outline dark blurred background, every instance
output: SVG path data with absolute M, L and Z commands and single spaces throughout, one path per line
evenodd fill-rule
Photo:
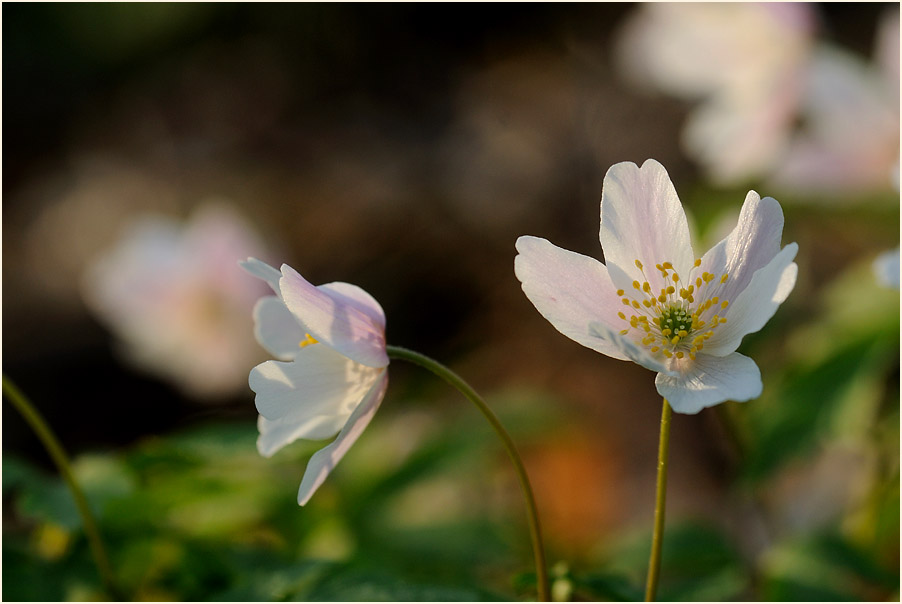
M 82 302 L 83 271 L 118 240 L 128 222 L 146 211 L 186 220 L 205 199 L 227 199 L 259 233 L 271 264 L 289 263 L 314 284 L 337 280 L 359 284 L 382 303 L 388 317 L 388 342 L 419 350 L 451 365 L 488 396 L 516 387 L 549 394 L 564 420 L 554 432 L 528 442 L 525 448 L 555 552 L 583 552 L 602 530 L 649 522 L 652 505 L 660 402 L 649 371 L 605 358 L 560 336 L 526 300 L 513 273 L 514 241 L 524 233 L 545 237 L 562 247 L 599 258 L 598 205 L 604 173 L 613 163 L 654 158 L 663 163 L 703 234 L 723 209 L 737 211 L 750 185 L 712 190 L 678 143 L 690 103 L 635 91 L 613 67 L 612 40 L 636 4 L 3 4 L 3 371 L 32 397 L 70 452 L 122 450 L 149 437 L 213 421 L 255 422 L 253 393 L 241 387 L 213 401 L 198 399 L 120 359 L 112 332 Z M 785 347 L 783 331 L 802 322 L 817 306 L 817 292 L 852 261 L 898 245 L 898 205 L 881 204 L 848 229 L 854 210 L 795 209 L 778 193 L 747 183 L 784 203 L 787 219 L 784 242 L 800 241 L 800 284 L 765 332 L 752 338 L 767 390 Z M 741 451 L 718 410 L 674 419 L 670 514 L 717 517 L 728 527 L 749 522 L 729 489 Z M 817 4 L 819 34 L 863 57 L 869 56 L 884 3 Z M 10 405 L 3 405 L 3 449 L 50 467 L 39 445 Z M 406 414 L 402 398 L 426 381 L 414 368 L 392 366 L 392 385 L 377 422 Z M 452 409 L 464 404 L 444 391 L 435 404 Z M 899 371 L 889 370 L 890 400 Z

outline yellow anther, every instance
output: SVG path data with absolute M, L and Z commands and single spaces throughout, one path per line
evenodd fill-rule
M 640 270 L 643 269 L 643 266 L 639 259 L 635 259 L 635 264 Z
M 720 283 L 724 283 L 726 282 L 728 278 L 728 274 L 726 273 L 722 275 Z
M 621 336 L 622 335 L 624 335 L 628 334 L 629 330 L 630 329 L 624 329 L 620 331 Z
M 684 358 L 684 354 L 682 351 L 678 351 L 675 356 L 679 359 L 680 359 Z
M 673 265 L 669 262 L 664 262 L 661 266 L 665 269 L 673 269 Z
M 719 322 L 722 324 L 727 322 L 727 318 L 725 317 L 723 317 L 719 319 Z
M 635 315 L 631 317 L 629 321 L 631 326 L 635 328 L 638 324 L 638 320 L 636 316 Z
M 619 296 L 623 296 L 625 292 L 623 289 L 618 289 L 617 291 L 617 295 Z
M 670 351 L 665 348 L 664 350 L 663 348 L 663 353 L 667 358 L 671 358 L 673 355 Z
M 661 264 L 656 264 L 655 266 L 657 270 L 661 271 L 664 270 Z
M 695 289 L 695 286 L 690 284 L 687 291 L 691 294 L 694 293 Z
M 699 267 L 701 264 L 701 259 L 696 259 L 694 263 L 694 267 Z
M 635 309 L 640 309 L 640 305 L 637 301 L 633 300 L 631 304 Z
M 671 344 L 675 345 L 679 343 L 680 339 L 680 337 L 679 336 L 675 336 L 670 340 Z
M 299 348 L 303 348 L 309 345 L 319 343 L 315 338 L 313 338 L 309 333 L 305 334 L 305 339 L 299 342 Z
M 642 286 L 642 290 L 647 293 L 650 293 L 651 291 L 651 287 L 649 283 L 648 282 L 644 282 Z
M 643 300 L 643 304 L 646 308 L 650 308 L 652 305 L 652 304 L 649 300 L 645 299 L 647 300 Z
M 672 334 L 672 330 L 668 328 L 664 328 L 661 332 L 663 336 L 668 336 Z
M 676 291 L 675 290 L 674 286 L 668 286 L 665 291 L 666 291 L 667 294 L 672 294 Z
M 693 303 L 694 303 L 694 297 L 690 294 L 688 297 L 688 302 Z
M 660 349 L 660 347 L 656 346 L 654 346 L 649 350 L 653 353 L 655 353 L 659 351 Z
M 662 303 L 666 302 L 667 298 L 665 294 L 662 294 L 658 296 L 657 300 Z
M 721 302 L 721 307 L 725 309 L 729 304 L 729 301 L 725 300 Z
M 636 319 L 640 322 L 647 323 L 647 317 L 645 316 L 640 316 Z
M 685 330 L 680 330 L 678 333 L 678 335 L 682 338 L 686 337 L 688 334 L 689 333 Z
M 638 290 L 640 289 L 640 285 L 638 281 L 634 280 L 632 283 L 633 288 Z
M 719 298 L 720 297 L 716 296 L 711 299 L 712 304 L 718 304 L 719 302 Z
M 626 317 L 625 314 L 621 311 L 622 312 L 618 312 L 619 319 L 620 318 L 626 321 Z
M 702 279 L 697 277 L 695 282 L 696 286 L 700 288 L 702 285 Z
M 679 275 L 676 273 L 675 272 L 672 276 L 672 278 L 674 282 L 678 282 L 679 280 Z
M 705 272 L 704 274 L 703 272 L 703 280 L 707 283 L 713 280 L 714 276 L 713 274 Z
M 691 351 L 689 353 L 689 358 L 692 360 L 696 360 L 696 356 L 695 352 Z
M 628 306 L 630 305 L 630 301 L 629 299 L 624 297 L 623 299 L 622 297 L 622 302 L 623 304 Z

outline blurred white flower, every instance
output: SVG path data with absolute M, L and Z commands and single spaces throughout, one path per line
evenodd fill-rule
M 255 334 L 260 344 L 280 361 L 265 361 L 250 372 L 249 385 L 256 394 L 259 435 L 257 446 L 260 453 L 267 457 L 299 438 L 317 440 L 339 435 L 310 458 L 298 493 L 298 504 L 304 505 L 364 430 L 382 402 L 388 384 L 384 313 L 379 303 L 361 288 L 347 283 L 335 282 L 315 287 L 288 265 L 283 264 L 280 271 L 254 258 L 241 263 L 247 271 L 268 284 L 277 295 L 262 297 L 254 308 Z
M 654 384 L 676 412 L 692 414 L 726 400 L 747 401 L 760 395 L 763 386 L 756 362 L 736 351 L 744 335 L 760 330 L 790 293 L 796 282 L 797 266 L 793 261 L 798 248 L 794 242 L 780 249 L 784 217 L 778 201 L 749 191 L 734 230 L 700 258 L 694 257 L 686 216 L 665 168 L 655 160 L 647 160 L 641 168 L 629 162 L 612 165 L 605 177 L 602 190 L 600 239 L 607 263 L 556 247 L 545 239 L 525 235 L 516 241 L 515 273 L 528 299 L 558 331 L 582 345 L 619 360 L 629 360 L 658 373 Z
M 754 178 L 765 178 L 771 187 L 832 198 L 851 198 L 846 194 L 887 190 L 889 174 L 899 157 L 899 10 L 888 11 L 879 25 L 873 63 L 815 38 L 815 15 L 811 4 L 773 3 L 647 3 L 624 25 L 616 51 L 624 75 L 639 85 L 697 103 L 687 118 L 682 143 L 687 154 L 702 165 L 715 184 L 730 185 Z
M 174 383 L 191 395 L 208 398 L 228 395 L 239 391 L 246 383 L 246 367 L 261 357 L 250 331 L 249 313 L 265 288 L 255 283 L 248 283 L 235 263 L 251 254 L 263 255 L 265 248 L 248 223 L 225 204 L 207 204 L 197 210 L 188 222 L 183 224 L 166 217 L 148 215 L 135 220 L 115 247 L 102 255 L 87 268 L 82 284 L 83 299 L 99 320 L 111 329 L 121 342 L 121 352 L 133 364 Z
M 800 129 L 773 170 L 770 186 L 833 197 L 838 195 L 888 190 L 898 169 L 900 135 L 899 14 L 897 9 L 886 14 L 880 24 L 873 64 L 838 48 L 821 43 L 814 52 L 805 76 L 805 89 L 799 112 L 801 124 Z
M 719 183 L 731 183 L 750 178 L 770 168 L 787 143 L 802 93 L 803 75 L 811 47 L 814 16 L 809 5 L 782 3 L 648 3 L 624 26 L 617 47 L 617 57 L 624 75 L 639 85 L 699 103 L 689 116 L 683 134 L 683 144 L 687 153 L 705 167 L 711 179 Z

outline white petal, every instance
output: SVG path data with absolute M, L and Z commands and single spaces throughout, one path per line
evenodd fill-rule
M 386 367 L 389 361 L 385 349 L 384 314 L 380 322 L 372 317 L 373 308 L 368 312 L 363 312 L 358 308 L 362 302 L 360 298 L 354 298 L 350 303 L 347 288 L 341 288 L 337 291 L 322 290 L 315 287 L 288 265 L 283 264 L 280 285 L 283 300 L 288 308 L 306 327 L 313 337 L 359 363 L 372 367 Z
M 590 323 L 596 322 L 618 329 L 624 323 L 616 314 L 622 306 L 605 266 L 595 259 L 557 247 L 545 239 L 529 236 L 521 236 L 516 243 L 517 254 L 514 266 L 515 274 L 522 284 L 523 291 L 536 308 L 559 332 L 582 345 L 617 359 L 627 360 L 616 345 L 590 333 L 589 328 Z
M 769 264 L 755 273 L 748 285 L 735 301 L 731 303 L 724 313 L 728 323 L 721 324 L 714 330 L 714 334 L 705 345 L 705 355 L 725 356 L 736 350 L 745 335 L 760 330 L 773 315 L 792 290 L 796 281 L 798 267 L 793 261 L 798 249 L 797 244 L 791 243 L 784 248 Z
M 300 349 L 299 344 L 306 339 L 306 332 L 304 328 L 278 297 L 272 296 L 267 296 L 258 300 L 253 311 L 256 338 L 259 344 L 275 357 L 281 360 L 287 361 L 293 359 Z
M 763 387 L 759 369 L 753 360 L 736 352 L 724 357 L 715 357 L 701 353 L 694 362 L 687 358 L 678 363 L 674 363 L 672 367 L 682 366 L 682 372 L 678 377 L 659 374 L 656 378 L 655 382 L 658 393 L 668 401 L 675 412 L 687 414 L 694 414 L 705 408 L 730 400 L 742 402 L 759 397 Z
M 373 384 L 372 388 L 355 410 L 334 441 L 314 454 L 308 463 L 298 494 L 298 505 L 305 505 L 316 490 L 364 430 L 376 412 L 384 396 L 388 384 L 387 372 L 383 372 L 382 379 Z
M 270 420 L 258 415 L 258 429 L 260 433 L 257 440 L 258 452 L 265 457 L 270 457 L 282 448 L 298 439 L 318 440 L 328 438 L 335 435 L 347 421 L 349 415 L 336 415 L 330 416 L 323 415 L 313 417 L 305 421 Z
M 897 249 L 882 253 L 873 263 L 873 268 L 877 276 L 879 282 L 886 287 L 900 289 L 900 248 L 895 248 Z
M 628 337 L 612 330 L 603 324 L 595 322 L 589 325 L 589 332 L 604 340 L 609 344 L 615 346 L 626 360 L 630 360 L 650 370 L 669 374 L 674 373 L 667 368 L 667 361 L 663 357 L 657 358 Z
M 728 300 L 732 304 L 748 286 L 756 272 L 770 263 L 779 252 L 784 222 L 783 212 L 778 202 L 772 198 L 762 198 L 754 191 L 749 191 L 742 207 L 737 225 L 730 234 L 703 256 L 701 264 L 692 274 L 691 281 L 704 272 L 714 273 L 715 278 L 710 287 L 706 286 L 706 297 L 718 296 L 723 300 Z M 721 284 L 720 279 L 724 273 L 729 274 L 726 283 Z
M 331 297 L 355 308 L 368 316 L 373 322 L 384 330 L 386 323 L 385 314 L 381 306 L 376 299 L 363 289 L 355 285 L 342 282 L 333 282 L 318 286 L 318 289 L 325 292 Z
M 669 261 L 680 275 L 687 276 L 694 262 L 687 220 L 678 196 L 664 167 L 656 161 L 649 159 L 640 168 L 630 162 L 619 163 L 609 169 L 604 179 L 601 204 L 601 218 L 600 239 L 610 276 L 617 288 L 627 289 L 635 279 L 641 283 L 647 279 L 655 292 L 660 290 L 664 280 L 654 265 Z M 635 263 L 638 258 L 645 267 L 645 277 Z M 614 268 L 624 271 L 622 277 Z
M 256 406 L 259 413 L 268 419 L 274 420 L 292 418 L 301 421 L 319 415 L 339 415 L 349 413 L 371 386 L 382 370 L 360 365 L 322 344 L 313 344 L 300 349 L 293 362 L 267 361 L 257 366 L 250 372 L 249 385 L 256 394 Z
M 268 283 L 275 293 L 281 297 L 279 282 L 282 276 L 279 270 L 255 258 L 250 257 L 247 261 L 239 262 L 239 265 L 252 275 L 261 279 Z

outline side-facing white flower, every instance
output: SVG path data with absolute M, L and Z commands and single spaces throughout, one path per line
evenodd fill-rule
M 267 282 L 276 294 L 259 299 L 254 309 L 255 334 L 260 344 L 278 360 L 265 361 L 250 372 L 249 385 L 256 394 L 259 435 L 257 445 L 260 453 L 267 458 L 286 445 L 300 438 L 318 440 L 338 435 L 335 440 L 311 456 L 298 493 L 298 504 L 304 505 L 363 431 L 381 404 L 388 384 L 384 312 L 376 300 L 358 286 L 339 282 L 313 286 L 292 268 L 283 264 L 280 271 L 254 258 L 250 258 L 241 265 L 251 274 Z
M 603 181 L 600 239 L 607 263 L 557 247 L 544 239 L 528 236 L 518 238 L 515 272 L 528 299 L 558 331 L 582 345 L 616 359 L 631 360 L 658 373 L 655 387 L 677 412 L 691 414 L 727 400 L 746 401 L 761 395 L 762 385 L 759 369 L 752 359 L 735 352 L 744 335 L 760 330 L 793 289 L 797 273 L 795 242 L 780 249 L 783 224 L 782 210 L 777 201 L 749 191 L 734 231 L 698 259 L 693 253 L 685 213 L 664 166 L 651 159 L 639 167 L 629 161 L 611 166 Z

